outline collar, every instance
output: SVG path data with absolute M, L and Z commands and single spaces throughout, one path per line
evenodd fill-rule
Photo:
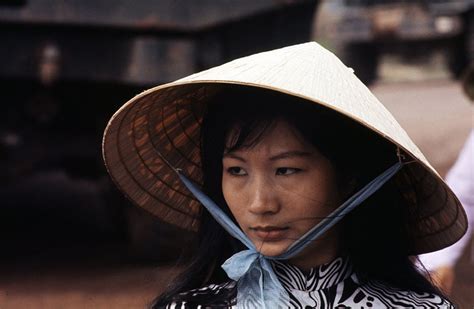
M 339 257 L 328 263 L 312 268 L 308 271 L 303 272 L 302 270 L 295 266 L 279 261 L 272 261 L 273 268 L 276 274 L 284 288 L 289 291 L 293 290 L 297 290 L 310 292 L 328 288 L 342 282 L 353 274 L 353 269 L 348 257 Z

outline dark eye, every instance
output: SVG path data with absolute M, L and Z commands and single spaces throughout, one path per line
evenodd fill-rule
M 231 167 L 227 169 L 227 172 L 232 175 L 237 176 L 244 176 L 246 175 L 246 171 L 240 167 Z
M 298 172 L 302 170 L 297 168 L 293 168 L 281 167 L 283 168 L 278 168 L 276 171 L 276 175 L 289 175 L 297 173 Z

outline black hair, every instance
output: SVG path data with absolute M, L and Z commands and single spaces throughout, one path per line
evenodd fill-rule
M 397 161 L 396 147 L 380 136 L 349 118 L 321 105 L 310 103 L 304 99 L 263 89 L 226 85 L 207 105 L 201 128 L 201 160 L 203 172 L 203 190 L 209 196 L 231 216 L 221 191 L 222 157 L 225 150 L 252 146 L 258 143 L 264 132 L 280 119 L 285 120 L 318 149 L 332 164 L 336 171 L 338 184 L 342 187 L 350 182 L 355 185 L 351 195 Z M 420 293 L 425 292 L 442 295 L 438 289 L 422 275 L 409 255 L 410 239 L 406 228 L 408 211 L 393 178 L 378 191 L 345 217 L 341 222 L 342 227 L 341 236 L 345 252 L 350 258 L 356 273 L 361 281 L 378 280 L 391 286 Z M 245 248 L 227 233 L 206 211 L 202 211 L 200 228 L 198 232 L 198 248 L 193 260 L 168 290 L 155 301 L 153 308 L 158 308 L 170 302 L 185 302 L 191 307 L 199 305 L 231 307 L 236 302 L 236 288 L 223 289 L 217 294 L 201 294 L 196 297 L 184 292 L 211 284 L 221 284 L 229 280 L 220 265 L 233 254 Z M 227 138 L 232 131 L 231 144 Z

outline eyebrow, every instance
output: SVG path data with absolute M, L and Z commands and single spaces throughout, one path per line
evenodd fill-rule
M 283 152 L 269 158 L 270 161 L 274 161 L 282 159 L 290 158 L 295 157 L 307 157 L 312 155 L 312 153 L 311 152 L 301 151 L 286 151 L 288 152 Z
M 238 156 L 233 153 L 229 152 L 230 153 L 224 153 L 223 155 L 223 159 L 228 158 L 230 158 L 238 160 L 244 162 L 246 162 L 246 160 L 241 157 Z
M 280 153 L 273 156 L 269 158 L 270 161 L 274 161 L 284 159 L 295 157 L 307 157 L 312 155 L 312 153 L 311 152 L 301 151 L 286 151 L 281 153 Z M 224 153 L 223 158 L 232 158 L 243 162 L 247 161 L 243 158 L 231 152 L 229 153 Z

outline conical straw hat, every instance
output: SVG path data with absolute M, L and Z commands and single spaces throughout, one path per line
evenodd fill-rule
M 408 205 L 410 220 L 407 224 L 412 242 L 411 254 L 416 254 L 438 250 L 455 242 L 464 234 L 467 227 L 466 216 L 458 200 L 399 124 L 362 82 L 333 54 L 314 42 L 310 42 L 244 57 L 173 82 L 149 89 L 130 100 L 113 115 L 105 131 L 103 143 L 104 160 L 112 179 L 131 201 L 167 222 L 189 230 L 196 230 L 199 224 L 200 205 L 181 183 L 168 164 L 176 168 L 180 168 L 198 184 L 201 180 L 200 157 L 200 122 L 206 102 L 225 84 L 231 84 L 237 87 L 257 87 L 299 97 L 334 110 L 365 126 L 397 146 L 407 157 L 417 162 L 406 165 L 398 175 L 398 184 L 404 188 L 404 198 Z

